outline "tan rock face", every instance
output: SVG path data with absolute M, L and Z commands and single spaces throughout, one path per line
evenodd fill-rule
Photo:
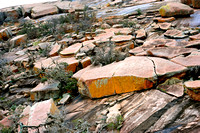
M 57 14 L 58 12 L 58 8 L 56 6 L 52 5 L 44 4 L 46 5 L 40 5 L 36 6 L 33 8 L 32 8 L 31 12 L 31 16 L 34 18 L 42 17 L 43 16 Z
M 136 34 L 136 39 L 145 39 L 147 35 L 146 31 L 143 29 L 141 29 L 135 32 Z
M 77 53 L 78 53 L 82 46 L 82 43 L 76 43 L 78 44 L 74 44 L 70 46 L 67 48 L 66 48 L 60 52 L 60 56 L 63 57 L 68 57 L 73 56 Z
M 10 28 L 4 28 L 6 29 L 2 29 L 0 32 L 0 40 L 4 40 L 5 41 L 12 37 L 12 33 Z
M 19 35 L 11 39 L 10 42 L 12 45 L 13 46 L 17 46 L 22 45 L 27 43 L 27 35 L 26 34 L 24 35 Z
M 152 87 L 156 80 L 156 73 L 158 74 L 157 75 L 166 77 L 171 76 L 175 74 L 179 74 L 185 71 L 187 69 L 186 68 L 180 65 L 176 64 L 164 59 L 159 58 L 147 57 L 129 57 L 122 61 L 121 61 L 117 63 L 110 64 L 106 66 L 98 68 L 94 68 L 90 70 L 84 72 L 80 72 L 81 76 L 78 74 L 80 78 L 78 82 L 79 88 L 80 93 L 84 95 L 88 96 L 92 98 L 98 98 L 110 95 L 117 94 L 134 91 L 150 88 Z M 155 74 L 154 68 L 154 62 L 155 64 L 156 72 Z
M 160 23 L 158 24 L 160 29 L 163 30 L 167 30 L 171 27 L 171 23 L 164 22 L 166 23 Z
M 183 54 L 188 54 L 194 51 L 197 51 L 197 49 L 191 48 L 180 48 L 182 47 L 178 48 L 174 47 L 175 48 L 171 47 L 157 47 L 159 48 L 155 48 L 148 50 L 147 51 L 147 55 L 159 57 L 162 57 L 170 59 Z
M 174 29 L 175 30 L 167 30 L 164 34 L 165 36 L 171 38 L 176 39 L 180 39 L 185 38 L 188 36 L 183 34 L 185 33 L 182 32 L 182 31 Z
M 189 15 L 195 12 L 194 11 L 194 10 L 190 7 L 187 5 L 177 2 L 173 2 L 169 3 L 167 5 L 163 6 L 159 9 L 159 11 L 161 15 L 161 16 L 165 17 L 178 16 L 182 16 Z
M 57 44 L 55 44 L 49 54 L 49 56 L 57 56 L 60 49 L 61 49 L 61 45 Z
M 191 55 L 193 54 L 190 55 L 185 57 L 181 57 L 181 56 L 171 59 L 171 61 L 176 62 L 174 63 L 180 64 L 187 67 L 198 66 L 200 66 L 200 59 L 199 61 L 200 55 L 196 54 L 198 55 Z
M 197 101 L 200 101 L 200 80 L 196 80 L 194 81 L 188 81 L 184 83 L 185 87 L 187 88 L 187 92 L 189 96 L 193 99 Z
M 190 36 L 190 39 L 193 40 L 200 40 L 200 32 L 199 34 L 192 36 Z
M 53 100 L 54 99 L 49 99 L 51 100 L 47 100 L 45 101 L 39 102 L 35 104 L 31 107 L 29 115 L 28 126 L 39 126 L 41 124 L 45 124 L 48 118 L 48 114 L 53 115 L 59 115 L 60 113 Z M 43 127 L 41 127 L 39 128 L 40 132 L 42 132 L 46 129 Z M 34 133 L 36 131 L 33 129 L 29 129 L 29 131 L 30 133 Z
M 112 41 L 116 44 L 114 45 L 120 46 L 128 43 L 132 43 L 133 37 L 132 35 L 116 35 L 112 37 L 111 41 Z

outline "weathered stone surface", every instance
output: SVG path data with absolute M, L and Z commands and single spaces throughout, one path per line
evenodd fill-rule
M 200 66 L 200 59 L 199 61 L 200 55 L 192 55 L 191 53 L 191 55 L 184 57 L 181 56 L 177 57 L 176 57 L 170 60 L 178 64 L 180 64 L 187 67 L 198 66 Z
M 184 47 L 189 48 L 198 48 L 199 50 L 200 46 L 200 40 L 195 40 L 193 41 L 188 41 L 187 45 Z
M 165 81 L 165 82 L 157 86 L 157 89 L 161 89 L 160 90 L 174 96 L 179 97 L 183 96 L 184 92 L 184 87 L 182 83 L 182 80 L 181 80 L 177 78 L 172 78 Z
M 86 59 L 81 60 L 81 65 L 82 63 L 83 68 L 85 68 L 90 65 L 91 65 L 91 58 L 89 57 L 84 58 Z
M 167 5 L 163 6 L 159 9 L 159 11 L 161 15 L 161 16 L 165 17 L 178 16 L 182 16 L 189 15 L 195 12 L 194 11 L 194 10 L 190 7 L 187 5 L 177 2 L 173 2 L 169 3 Z
M 164 107 L 171 101 L 174 99 L 173 97 L 161 92 L 157 90 L 149 90 L 151 91 L 147 91 L 140 93 L 134 95 L 131 101 L 127 100 L 125 100 L 121 103 L 122 107 L 122 112 L 125 112 L 124 117 L 125 120 L 122 127 L 120 131 L 120 133 L 138 132 L 144 132 L 147 125 L 149 124 L 144 125 L 141 123 L 143 123 L 152 115 Z M 151 123 L 153 122 L 153 120 L 147 122 Z
M 156 17 L 155 19 L 154 17 L 154 21 L 161 22 L 159 23 L 166 22 L 170 22 L 175 20 L 175 18 L 173 17 L 164 18 L 160 17 Z
M 161 30 L 166 30 L 170 29 L 171 25 L 171 23 L 164 22 L 166 23 L 159 23 L 158 25 Z
M 185 72 L 186 68 L 180 65 L 176 64 L 164 59 L 152 57 L 136 57 L 132 56 L 127 58 L 123 61 L 121 61 L 117 63 L 113 63 L 103 67 L 97 68 L 83 72 L 79 72 L 83 75 L 81 75 L 78 83 L 79 87 L 79 92 L 84 95 L 88 96 L 92 98 L 98 98 L 110 95 L 117 94 L 134 91 L 150 88 L 152 87 L 155 82 L 156 76 L 154 69 L 154 64 L 155 62 L 155 66 L 157 75 L 163 76 L 166 77 L 171 76 L 175 74 L 179 74 Z M 142 71 L 139 70 L 142 69 Z
M 159 48 L 155 48 L 148 50 L 147 51 L 147 55 L 159 57 L 162 57 L 170 59 L 176 57 L 180 55 L 187 54 L 189 54 L 194 51 L 197 51 L 197 49 L 191 48 L 183 48 L 179 47 L 181 48 L 171 47 L 157 47 Z
M 111 27 L 115 28 L 123 28 L 123 24 L 116 24 Z
M 43 60 L 37 61 L 39 62 L 34 63 L 34 69 L 37 73 L 37 71 L 42 69 L 42 67 L 45 68 L 52 68 L 56 66 L 55 62 L 56 63 L 60 63 L 64 62 L 62 63 L 67 63 L 68 65 L 66 69 L 68 71 L 76 72 L 74 71 L 76 71 L 76 67 L 78 66 L 79 61 L 74 58 L 75 57 L 65 58 L 61 58 L 58 56 L 54 56 L 56 57 L 48 58 Z
M 49 51 L 49 56 L 57 56 L 61 48 L 61 44 L 60 46 L 57 42 L 53 47 L 52 45 L 52 48 L 50 52 Z
M 31 17 L 34 18 L 42 17 L 43 16 L 57 14 L 58 12 L 58 8 L 56 6 L 52 5 L 44 4 L 46 5 L 42 5 L 34 6 L 36 7 L 32 8 L 31 13 Z
M 135 32 L 136 34 L 136 39 L 142 39 L 142 40 L 146 38 L 147 36 L 147 34 L 145 30 L 143 29 L 141 29 Z
M 27 106 L 23 111 L 20 116 L 20 118 L 19 123 L 20 121 L 23 125 L 27 126 L 28 124 L 29 114 L 31 107 L 32 106 Z M 19 128 L 18 126 L 18 130 L 19 132 Z
M 184 84 L 187 89 L 187 94 L 193 99 L 197 101 L 200 101 L 200 80 L 197 80 L 193 81 L 188 81 L 184 83 Z
M 102 30 L 103 29 L 108 29 L 112 27 L 109 25 L 110 24 L 105 23 L 101 25 Z
M 6 29 L 2 29 L 0 32 L 0 40 L 5 40 L 5 41 L 12 37 L 12 33 L 10 28 L 4 28 Z
M 142 47 L 144 48 L 148 48 L 151 47 L 149 48 L 156 47 L 162 47 L 166 46 L 170 43 L 176 43 L 176 41 L 172 39 L 152 39 L 148 41 L 145 41 Z
M 83 42 L 83 46 L 80 50 L 80 52 L 88 53 L 93 51 L 95 47 L 94 42 L 94 40 L 88 40 L 90 41 L 85 41 Z
M 60 12 L 67 13 L 68 13 L 71 8 L 70 6 L 71 2 L 69 1 L 62 1 L 60 2 L 61 1 L 55 3 L 55 4 L 58 8 L 58 9 L 62 11 Z
M 24 35 L 19 35 L 15 37 L 10 40 L 10 44 L 13 46 L 17 46 L 22 45 L 27 43 L 27 35 L 26 34 Z
M 7 18 L 6 17 L 5 21 L 14 21 L 18 20 L 19 17 L 21 17 L 21 10 L 20 12 L 21 8 L 20 7 L 16 7 L 12 8 L 8 7 L 10 8 L 5 9 L 5 14 Z
M 26 4 L 21 6 L 22 14 L 24 17 L 24 18 L 30 15 L 31 15 L 31 9 L 36 6 L 40 6 L 43 4 L 39 3 L 35 3 L 33 4 Z
M 167 30 L 164 34 L 165 36 L 170 38 L 179 39 L 185 38 L 188 36 L 183 34 L 185 33 L 182 32 L 182 31 L 174 29 L 175 30 Z
M 47 115 L 53 115 L 55 116 L 60 114 L 60 113 L 53 100 L 54 99 L 49 99 L 51 100 L 48 100 L 36 103 L 31 107 L 29 115 L 28 126 L 39 126 L 41 124 L 45 124 L 49 116 Z M 43 132 L 45 131 L 45 127 L 43 126 L 39 128 L 39 132 Z M 33 133 L 37 130 L 33 129 L 29 129 L 28 131 L 31 133 Z
M 53 83 L 49 83 L 47 82 L 38 84 L 36 87 L 31 90 L 30 94 L 30 98 L 32 101 L 45 100 L 52 98 L 58 98 L 59 96 L 59 87 L 58 89 L 59 82 L 53 81 L 51 82 Z
M 200 2 L 197 0 L 192 0 L 192 4 L 194 8 L 198 8 L 199 10 L 200 6 Z
M 78 53 L 82 46 L 82 43 L 77 43 L 75 44 L 74 44 L 66 48 L 60 52 L 60 56 L 63 57 L 68 57 L 73 56 Z
M 200 40 L 200 32 L 199 34 L 191 36 L 190 37 L 191 40 Z

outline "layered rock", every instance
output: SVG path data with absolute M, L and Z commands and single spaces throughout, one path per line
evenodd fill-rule
M 79 92 L 84 95 L 88 96 L 92 98 L 98 98 L 110 95 L 117 94 L 134 91 L 146 89 L 151 88 L 157 80 L 157 76 L 166 77 L 167 77 L 178 74 L 183 74 L 186 69 L 186 68 L 180 65 L 176 64 L 164 59 L 152 57 L 128 57 L 123 61 L 116 63 L 111 64 L 103 67 L 98 68 L 94 68 L 90 70 L 84 72 L 80 72 L 85 70 L 84 69 L 78 72 L 74 75 L 74 77 L 78 77 L 75 75 L 80 75 L 79 73 L 81 73 L 78 83 L 79 87 Z

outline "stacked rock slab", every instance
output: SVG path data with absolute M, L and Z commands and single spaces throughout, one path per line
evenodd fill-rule
M 197 81 L 188 81 L 184 83 L 185 87 L 186 89 L 187 87 L 187 94 L 193 99 L 197 101 L 200 101 L 200 80 L 195 80 Z
M 164 59 L 153 57 L 144 57 L 142 56 L 138 57 L 133 56 L 127 58 L 123 61 L 117 62 L 118 63 L 113 63 L 103 67 L 94 68 L 88 69 L 85 71 L 84 69 L 78 72 L 73 76 L 78 79 L 79 91 L 82 94 L 87 96 L 91 98 L 98 98 L 111 95 L 118 94 L 135 91 L 151 88 L 157 82 L 158 78 L 158 76 L 163 78 L 160 79 L 162 79 L 167 78 L 176 75 L 183 76 L 183 75 L 187 68 L 169 61 Z

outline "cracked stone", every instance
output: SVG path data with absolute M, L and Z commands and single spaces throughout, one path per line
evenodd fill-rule
M 170 29 L 171 25 L 171 23 L 164 22 L 166 23 L 159 23 L 158 25 L 161 30 L 166 30 Z
M 83 95 L 85 95 L 91 98 L 98 98 L 115 94 L 118 94 L 140 90 L 151 88 L 156 81 L 158 75 L 164 78 L 169 77 L 170 77 L 176 74 L 180 74 L 180 76 L 183 76 L 186 69 L 186 68 L 182 66 L 161 58 L 151 57 L 144 57 L 140 56 L 134 57 L 136 56 L 131 56 L 122 61 L 115 63 L 110 64 L 103 67 L 100 67 L 84 70 L 77 74 L 74 75 L 79 75 L 79 76 L 75 78 L 79 78 L 78 84 L 79 88 L 79 92 Z
M 60 52 L 60 56 L 64 58 L 66 57 L 70 57 L 73 56 L 78 53 L 82 46 L 82 43 L 78 43 L 74 44 L 66 48 Z

